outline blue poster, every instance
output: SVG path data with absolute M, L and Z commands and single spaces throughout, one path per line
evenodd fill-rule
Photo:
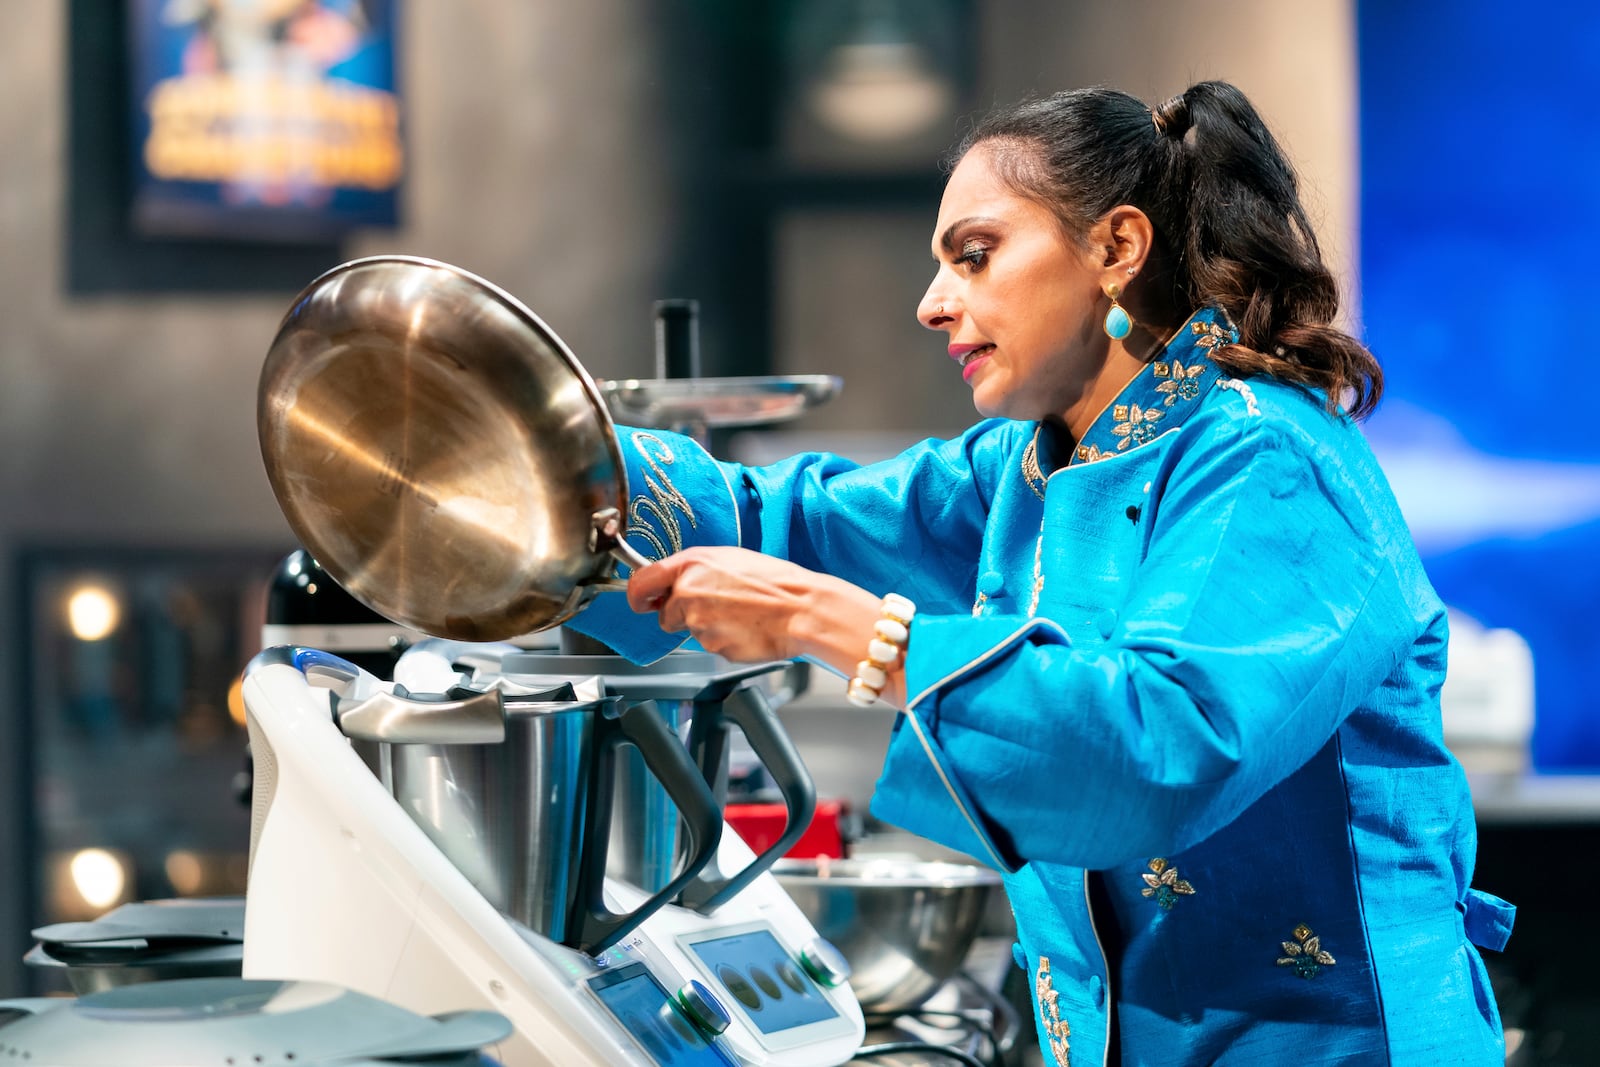
M 134 141 L 133 226 L 142 234 L 323 241 L 356 226 L 393 226 L 397 221 L 397 199 L 405 168 L 401 99 L 396 86 L 395 0 L 129 0 Z

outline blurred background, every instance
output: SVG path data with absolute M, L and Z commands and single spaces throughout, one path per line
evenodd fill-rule
M 1587 411 L 1592 360 L 1578 316 L 1596 281 L 1600 9 L 1579 0 L 1524 6 L 1446 0 L 1200 0 L 584 0 L 57 0 L 0 7 L 0 560 L 0 994 L 21 991 L 31 926 L 97 914 L 122 900 L 241 891 L 248 811 L 231 793 L 244 745 L 235 679 L 260 642 L 265 581 L 293 543 L 263 474 L 255 432 L 256 377 L 278 321 L 305 283 L 343 260 L 385 251 L 428 256 L 471 269 L 529 303 L 600 378 L 653 374 L 653 300 L 698 299 L 705 375 L 838 374 L 840 397 L 782 429 L 718 435 L 715 451 L 754 462 L 817 446 L 869 460 L 972 421 L 966 388 L 912 312 L 932 270 L 927 248 L 942 182 L 939 161 L 976 112 L 1029 95 L 1104 82 L 1156 103 L 1201 78 L 1228 78 L 1248 92 L 1288 150 L 1347 298 L 1346 321 L 1385 362 L 1388 394 L 1368 426 L 1439 591 L 1457 614 L 1446 703 L 1451 738 L 1475 777 L 1483 842 L 1478 884 L 1523 905 L 1516 938 L 1495 971 L 1509 1019 L 1530 1033 L 1529 1062 L 1600 1062 L 1584 1032 L 1600 941 L 1583 912 L 1600 807 L 1600 719 L 1591 696 L 1593 617 L 1600 590 L 1600 435 Z M 785 714 L 825 792 L 864 808 L 889 720 L 842 712 L 839 694 L 820 686 Z

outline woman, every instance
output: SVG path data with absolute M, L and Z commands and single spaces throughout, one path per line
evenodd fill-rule
M 1511 907 L 1468 888 L 1476 848 L 1472 807 L 1462 771 L 1442 743 L 1438 693 L 1445 672 L 1446 624 L 1384 478 L 1354 423 L 1378 402 L 1382 371 L 1361 344 L 1332 326 L 1338 299 L 1281 150 L 1237 88 L 1208 81 L 1154 109 L 1105 88 L 1067 92 L 986 120 L 968 137 L 946 187 L 932 245 L 938 269 L 917 312 L 925 326 L 943 332 L 985 422 L 867 468 L 818 454 L 759 469 L 716 463 L 682 437 L 626 431 L 636 531 L 661 560 L 631 576 L 630 605 L 598 603 L 574 623 L 640 660 L 661 655 L 690 633 L 706 648 L 738 660 L 807 656 L 852 678 L 852 697 L 902 707 L 872 807 L 876 816 L 979 858 L 1001 870 L 1018 924 L 1017 960 L 1033 978 L 1041 1045 L 1057 1064 L 1497 1063 L 1503 1060 L 1499 1019 L 1475 944 L 1503 948 Z

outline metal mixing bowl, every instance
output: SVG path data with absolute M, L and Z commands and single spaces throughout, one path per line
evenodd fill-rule
M 888 858 L 850 860 L 821 858 L 812 860 L 785 859 L 773 866 L 773 874 L 821 934 L 841 951 L 854 969 L 850 983 L 864 1011 L 876 1013 L 906 1012 L 920 1005 L 958 971 L 982 922 L 989 896 L 1001 882 L 991 869 L 973 865 Z

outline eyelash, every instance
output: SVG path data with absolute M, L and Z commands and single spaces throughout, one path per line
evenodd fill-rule
M 961 254 L 955 262 L 967 264 L 971 270 L 976 271 L 983 269 L 989 252 L 987 248 L 976 242 L 969 242 L 963 246 Z

